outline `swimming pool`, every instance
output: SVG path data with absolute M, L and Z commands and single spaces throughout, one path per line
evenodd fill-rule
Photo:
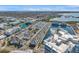
M 32 24 L 29 22 L 26 23 L 23 23 L 19 25 L 22 29 L 27 27 Z

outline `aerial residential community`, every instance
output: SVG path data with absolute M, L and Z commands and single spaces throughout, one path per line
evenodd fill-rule
M 48 11 L 38 11 L 40 10 L 36 11 L 16 11 L 10 10 L 12 11 L 0 11 L 0 53 L 79 53 L 79 12 L 75 11 L 50 11 L 52 10 Z
M 43 14 L 41 12 L 39 16 L 39 14 L 35 14 L 31 16 L 29 14 L 29 16 L 27 15 L 29 17 L 25 17 L 25 14 L 23 18 L 22 16 L 18 17 L 19 16 L 15 17 L 11 15 L 9 16 L 0 16 L 0 52 L 3 53 L 24 53 L 22 52 L 27 53 L 78 53 L 79 51 L 79 22 L 78 24 L 79 20 L 78 20 L 79 18 L 77 17 L 72 15 L 68 15 L 71 13 L 57 13 L 55 14 L 53 11 L 52 14 L 49 12 L 46 13 L 48 14 L 44 14 L 44 11 Z M 8 12 L 8 15 L 9 15 L 10 12 Z M 36 12 L 32 12 L 32 14 L 34 13 Z M 74 12 L 73 14 L 75 14 Z M 53 15 L 54 13 L 55 15 Z

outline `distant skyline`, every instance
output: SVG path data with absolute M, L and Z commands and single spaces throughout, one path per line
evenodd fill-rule
M 79 11 L 79 6 L 69 5 L 0 5 L 0 11 Z

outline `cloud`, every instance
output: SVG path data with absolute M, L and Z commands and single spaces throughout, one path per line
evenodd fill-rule
M 27 10 L 32 11 L 52 11 L 52 9 L 48 8 L 30 8 Z
M 71 5 L 73 6 L 67 5 L 31 5 L 33 6 L 27 5 L 4 5 L 0 6 L 0 11 L 79 11 L 79 6 L 77 6 Z

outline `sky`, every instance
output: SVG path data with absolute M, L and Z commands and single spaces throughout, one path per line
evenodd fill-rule
M 77 6 L 71 5 L 0 5 L 0 11 L 79 11 L 79 6 L 75 5 Z

